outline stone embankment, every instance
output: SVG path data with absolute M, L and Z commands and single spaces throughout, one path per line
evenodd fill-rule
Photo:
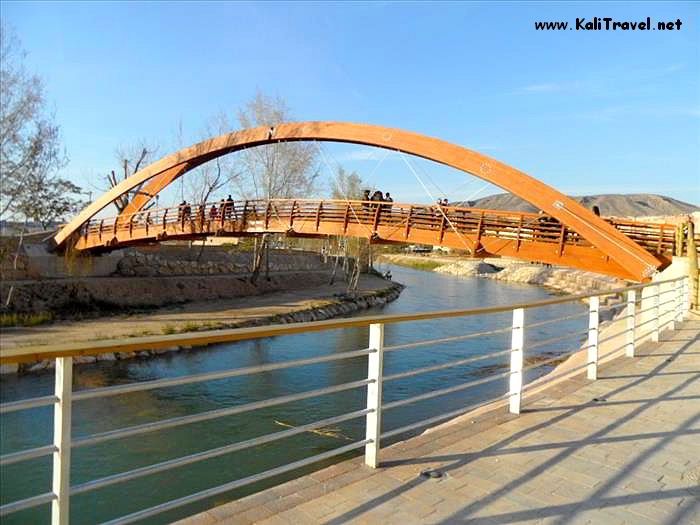
M 222 250 L 208 249 L 204 257 L 198 258 L 198 249 L 194 248 L 183 253 L 163 251 L 151 253 L 141 251 L 134 251 L 126 254 L 118 261 L 115 275 L 130 277 L 197 275 L 235 274 L 246 273 L 250 271 L 252 254 L 248 253 L 228 253 Z M 283 251 L 278 252 L 274 250 L 269 254 L 268 261 L 269 270 L 274 272 L 305 271 L 329 269 L 329 264 L 323 262 L 318 254 L 306 252 L 294 252 L 290 253 Z M 265 273 L 264 266 L 261 273 Z
M 376 277 L 368 276 L 367 280 L 371 281 L 367 289 L 361 290 L 354 294 L 337 294 L 329 299 L 321 296 L 316 300 L 303 302 L 286 307 L 287 312 L 268 315 L 249 315 L 237 317 L 234 309 L 229 321 L 215 313 L 210 314 L 210 321 L 203 323 L 189 322 L 183 325 L 167 324 L 162 327 L 168 329 L 163 333 L 171 333 L 230 328 L 238 328 L 276 324 L 318 321 L 346 315 L 365 309 L 377 306 L 381 306 L 398 298 L 404 286 L 398 283 L 384 281 Z M 76 357 L 74 363 L 79 364 L 93 363 L 97 361 L 112 361 L 137 358 L 143 358 L 183 350 L 193 350 L 188 346 L 174 346 L 164 350 L 146 350 L 135 352 L 107 353 L 96 356 L 84 356 Z M 34 373 L 53 368 L 54 360 L 43 360 L 43 361 L 18 365 L 3 365 L 0 369 L 0 373 Z M 188 314 L 180 314 L 176 317 L 186 317 Z M 132 335 L 145 335 L 141 332 Z
M 256 295 L 300 288 L 321 286 L 329 282 L 329 273 L 325 271 L 291 271 L 271 274 L 269 280 L 262 274 L 255 283 L 251 283 L 248 274 L 232 275 L 219 274 L 204 276 L 194 275 L 147 277 L 115 277 L 47 280 L 0 284 L 2 298 L 9 294 L 9 286 L 13 286 L 10 312 L 27 313 L 51 312 L 56 318 L 102 315 L 125 310 L 146 310 L 195 301 L 211 301 Z
M 317 254 L 298 251 L 272 251 L 254 284 L 250 278 L 251 253 L 230 252 L 220 248 L 199 249 L 176 246 L 163 246 L 153 250 L 143 248 L 126 250 L 123 254 L 110 256 L 114 267 L 107 276 L 88 272 L 71 276 L 43 277 L 26 277 L 19 279 L 3 279 L 0 283 L 0 298 L 3 314 L 48 314 L 52 318 L 66 318 L 101 315 L 117 311 L 159 308 L 163 306 L 196 301 L 208 301 L 256 295 L 305 287 L 321 286 L 329 282 L 332 265 Z M 64 259 L 53 254 L 53 263 Z M 39 259 L 45 264 L 48 255 Z M 85 260 L 100 261 L 100 257 Z M 83 261 L 83 266 L 92 266 Z
M 514 260 L 504 259 L 490 259 L 478 260 L 462 259 L 455 257 L 443 257 L 420 256 L 400 254 L 381 255 L 380 262 L 423 268 L 427 266 L 432 266 L 432 271 L 459 276 L 469 276 L 494 279 L 510 282 L 542 286 L 569 294 L 575 294 L 622 287 L 625 283 L 618 279 L 590 272 L 558 267 L 551 267 Z M 436 264 L 425 265 L 429 261 Z

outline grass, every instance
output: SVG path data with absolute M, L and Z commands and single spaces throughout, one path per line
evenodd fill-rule
M 198 331 L 203 326 L 199 324 L 194 322 L 188 322 L 183 326 L 181 327 L 180 332 L 182 333 Z
M 203 329 L 212 329 L 217 327 L 216 323 L 210 321 L 199 323 L 190 321 L 179 327 L 175 325 L 169 324 L 164 325 L 161 330 L 163 334 L 167 335 L 199 331 Z
M 161 330 L 163 334 L 168 335 L 174 334 L 178 332 L 177 328 L 173 325 L 169 324 L 167 324 L 162 327 L 162 330 Z
M 54 315 L 50 312 L 41 312 L 32 314 L 4 313 L 0 314 L 0 327 L 26 326 L 36 326 L 53 321 Z
M 400 261 L 391 261 L 396 264 L 409 267 L 420 270 L 431 271 L 440 266 L 445 264 L 442 262 L 427 260 L 423 261 L 409 260 L 402 260 Z

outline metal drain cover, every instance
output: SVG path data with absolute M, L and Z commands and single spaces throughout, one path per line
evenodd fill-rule
M 427 470 L 421 471 L 420 476 L 424 478 L 435 479 L 439 479 L 445 476 L 444 475 L 440 470 L 428 469 Z

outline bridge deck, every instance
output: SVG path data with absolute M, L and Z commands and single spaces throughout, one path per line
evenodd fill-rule
M 614 260 L 575 231 L 551 217 L 530 213 L 457 207 L 353 201 L 275 199 L 268 201 L 246 201 L 233 203 L 223 212 L 213 203 L 180 209 L 176 207 L 145 211 L 125 216 L 93 219 L 84 224 L 74 246 L 79 250 L 108 250 L 131 245 L 171 240 L 197 239 L 209 236 L 239 236 L 278 233 L 295 236 L 322 237 L 335 235 L 367 238 L 374 242 L 425 244 L 466 250 L 478 256 L 505 256 L 573 267 L 634 280 L 640 280 L 626 265 Z M 675 226 L 608 219 L 608 223 L 634 243 L 627 247 L 638 259 L 641 254 L 656 260 L 654 267 L 666 267 L 675 249 Z
M 352 523 L 473 523 L 496 524 L 516 523 L 597 524 L 700 524 L 700 319 L 685 322 L 679 331 L 666 333 L 662 343 L 642 345 L 639 357 L 618 359 L 602 367 L 598 381 L 590 382 L 580 376 L 547 390 L 526 404 L 527 410 L 518 417 L 500 411 L 454 423 L 383 450 L 383 467 L 376 470 L 365 467 L 359 457 L 181 521 L 181 525 L 223 524 Z M 424 479 L 419 473 L 430 467 L 445 473 L 443 479 Z

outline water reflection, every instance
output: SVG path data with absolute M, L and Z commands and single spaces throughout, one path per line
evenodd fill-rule
M 171 417 L 218 409 L 366 378 L 366 357 L 351 359 L 80 402 L 75 403 L 73 430 L 76 437 Z M 74 450 L 72 476 L 73 484 L 247 439 L 363 408 L 366 404 L 364 388 L 352 390 L 184 426 Z M 345 437 L 306 433 L 278 442 L 197 463 L 76 497 L 72 504 L 72 522 L 80 525 L 102 521 L 347 444 Z M 75 390 L 312 357 L 367 348 L 368 328 L 352 328 L 240 342 L 150 358 L 79 366 L 75 374 Z M 398 301 L 373 309 L 368 313 L 403 313 L 517 303 L 545 299 L 549 295 L 538 287 L 510 284 L 484 279 L 467 279 L 391 266 L 395 280 L 408 284 Z M 509 348 L 511 335 L 507 332 L 486 337 L 388 352 L 385 359 L 385 373 L 389 374 L 477 355 L 491 354 Z M 477 362 L 386 383 L 383 398 L 387 402 L 462 383 L 508 366 L 508 356 L 497 356 Z M 508 327 L 512 316 L 505 314 L 386 325 L 385 342 L 390 345 Z M 486 384 L 385 412 L 384 428 L 388 430 L 501 395 L 506 391 L 506 377 Z M 52 410 L 45 408 L 4 415 L 0 434 L 2 454 L 49 443 L 52 435 Z M 2 468 L 2 504 L 50 490 L 50 457 Z M 53 389 L 52 373 L 21 377 L 4 377 L 0 383 L 3 401 L 48 394 Z M 279 478 L 151 519 L 148 523 L 163 523 L 277 482 Z M 567 332 L 574 333 L 585 329 L 585 316 L 572 320 L 539 327 L 528 336 L 543 339 Z M 586 311 L 579 303 L 526 311 L 526 323 Z M 18 513 L 3 520 L 6 525 L 49 521 L 46 509 Z M 356 441 L 364 437 L 364 422 L 360 419 L 334 425 L 340 434 Z M 537 348 L 542 354 L 572 349 L 578 340 Z M 529 373 L 529 378 L 547 371 L 545 367 Z

